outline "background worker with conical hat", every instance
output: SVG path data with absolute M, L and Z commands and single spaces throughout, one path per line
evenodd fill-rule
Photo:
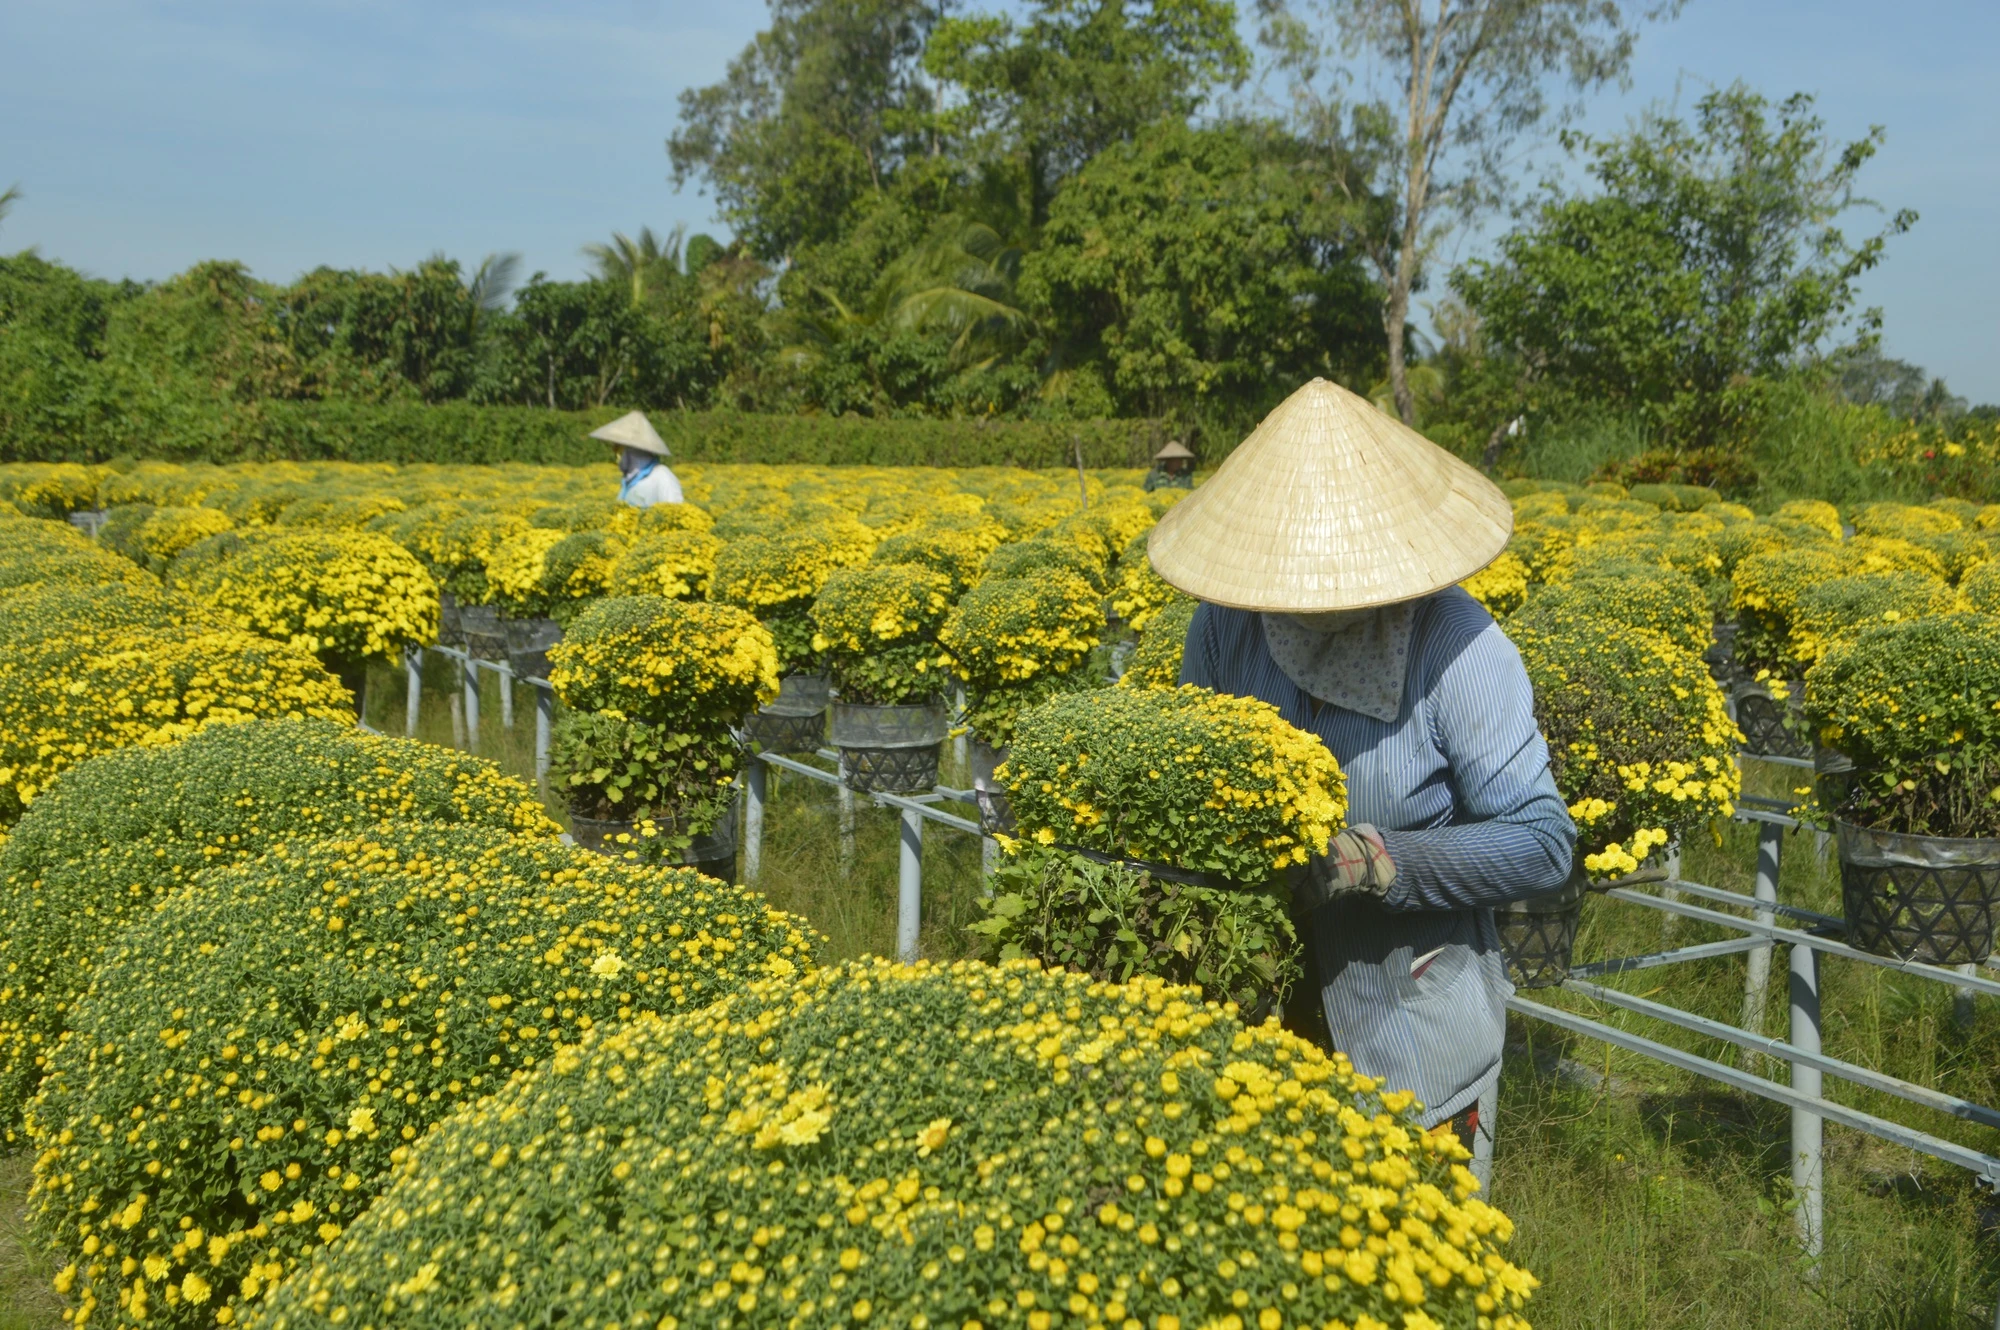
M 1147 541 L 1150 560 L 1163 579 L 1203 602 L 1189 626 L 1181 681 L 1272 702 L 1290 723 L 1319 735 L 1344 768 L 1354 822 L 1310 868 L 1293 901 L 1332 1041 L 1361 1072 L 1417 1094 L 1427 1125 L 1452 1124 L 1486 1176 L 1510 985 L 1491 907 L 1563 886 L 1577 838 L 1534 718 L 1532 689 L 1516 650 L 1482 607 L 1455 584 L 1496 558 L 1512 533 L 1508 500 L 1480 474 L 1352 393 L 1317 378 L 1277 407 L 1201 487 L 1165 514 Z
M 641 508 L 666 503 L 681 503 L 685 499 L 678 479 L 664 462 L 669 450 L 643 413 L 635 410 L 591 432 L 589 437 L 613 444 L 619 449 L 617 457 L 623 480 L 618 494 L 622 502 Z
M 1196 455 L 1178 440 L 1167 442 L 1153 457 L 1152 464 L 1143 482 L 1143 488 L 1148 492 L 1163 488 L 1191 489 Z

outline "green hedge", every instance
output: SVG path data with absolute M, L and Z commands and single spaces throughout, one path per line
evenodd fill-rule
M 0 438 L 0 460 L 95 461 L 118 455 L 215 462 L 286 459 L 405 462 L 594 462 L 606 457 L 605 446 L 586 437 L 620 411 L 562 412 L 521 407 L 270 400 L 235 407 L 175 412 L 172 424 L 145 435 L 88 431 L 57 444 Z M 1089 467 L 1142 465 L 1167 436 L 1164 422 L 1144 418 L 1071 422 L 841 418 L 660 411 L 650 416 L 676 459 L 696 461 L 831 464 L 1057 467 L 1072 463 L 1077 441 Z

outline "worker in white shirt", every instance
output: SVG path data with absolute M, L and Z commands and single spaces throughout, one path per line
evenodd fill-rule
M 590 437 L 612 444 L 618 448 L 617 460 L 623 480 L 618 495 L 622 502 L 640 508 L 684 501 L 682 489 L 677 477 L 665 463 L 669 450 L 642 412 L 633 411 L 590 433 Z

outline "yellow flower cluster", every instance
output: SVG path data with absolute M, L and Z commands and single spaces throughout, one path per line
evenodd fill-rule
M 1021 832 L 1042 844 L 1066 844 L 1134 860 L 1160 862 L 1246 884 L 1262 883 L 1324 851 L 1347 810 L 1345 776 L 1319 738 L 1290 726 L 1270 704 L 1187 686 L 1176 688 L 1120 688 L 1061 695 L 1018 719 L 1010 756 L 998 774 L 1006 783 Z
M 349 665 L 369 660 L 399 661 L 402 648 L 436 641 L 439 607 L 437 584 L 414 556 L 381 534 L 358 530 L 303 529 L 247 533 L 221 557 L 205 561 L 180 583 L 189 593 L 244 629 L 292 644 L 323 659 Z
M 1180 682 L 1186 639 L 1198 603 L 1190 599 L 1182 599 L 1167 606 L 1151 619 L 1131 655 L 1119 683 L 1125 687 L 1176 687 Z
M 547 555 L 567 537 L 560 528 L 522 527 L 494 543 L 485 561 L 484 574 L 489 599 L 519 618 L 545 617 L 550 601 L 543 589 Z
M 1492 563 L 1459 585 L 1496 618 L 1503 618 L 1519 609 L 1526 599 L 1529 582 L 1529 567 L 1519 556 L 1504 550 Z
M 690 731 L 726 729 L 758 706 L 775 698 L 779 689 L 775 649 L 769 632 L 748 612 L 731 606 L 678 601 L 656 596 L 632 596 L 599 601 L 577 617 L 563 640 L 550 649 L 550 682 L 566 706 L 584 711 L 616 711 L 648 722 Z
M 622 596 L 655 595 L 684 600 L 707 599 L 721 542 L 705 530 L 681 529 L 641 535 L 628 546 L 611 569 L 610 594 Z M 661 505 L 647 512 L 681 510 L 701 512 L 686 505 Z
M 12 1142 L 22 1109 L 101 953 L 130 921 L 206 868 L 242 861 L 286 837 L 335 833 L 388 820 L 478 825 L 553 838 L 559 829 L 544 816 L 536 793 L 483 760 L 425 744 L 379 738 L 324 721 L 258 721 L 212 727 L 182 742 L 119 749 L 74 768 L 35 803 L 0 850 L 0 1137 Z
M 1022 712 L 1057 692 L 1102 682 L 1085 670 L 1106 629 L 1102 600 L 1078 575 L 1057 568 L 1030 579 L 987 578 L 962 597 L 938 634 L 950 667 L 966 683 L 968 725 L 987 743 L 999 749 L 1010 743 L 1014 724 Z
M 852 1324 L 935 1328 L 1105 1326 L 1125 1330 L 1440 1330 L 1444 1325 L 1519 1330 L 1537 1279 L 1504 1257 L 1512 1223 L 1478 1196 L 1460 1145 L 1417 1127 L 1411 1102 L 1271 1023 L 1248 1029 L 1226 1008 L 1150 978 L 1118 986 L 1025 963 L 898 966 L 868 960 L 791 981 L 765 980 L 699 1013 L 602 1029 L 458 1116 L 413 1150 L 388 1191 L 308 1272 L 279 1286 L 258 1321 L 270 1330 L 368 1323 L 420 1327 L 565 1321 L 666 1327 Z M 548 1216 L 560 1214 L 564 1240 L 548 1241 Z
M 812 963 L 813 934 L 751 893 L 690 872 L 628 865 L 556 842 L 479 828 L 405 824 L 332 839 L 283 841 L 259 859 L 213 872 L 123 933 L 100 961 L 24 1121 L 36 1159 L 29 1222 L 64 1264 L 58 1279 L 81 1321 L 194 1327 L 230 1323 L 352 1223 L 433 1124 L 594 1031 L 648 1014 L 698 1009 L 779 967 L 792 972 Z
M 163 573 L 176 555 L 193 544 L 232 529 L 235 523 L 225 514 L 213 509 L 138 504 L 114 509 L 98 536 L 102 545 L 158 573 Z
M 1168 606 L 1187 597 L 1167 583 L 1153 569 L 1147 552 L 1149 531 L 1141 534 L 1128 545 L 1119 560 L 1117 582 L 1112 591 L 1111 608 L 1136 633 L 1143 634 L 1153 618 Z
M 1678 833 L 1732 815 L 1742 780 L 1734 758 L 1740 735 L 1729 716 L 1725 699 L 1699 656 L 1660 634 L 1609 619 L 1594 621 L 1579 615 L 1539 619 L 1530 608 L 1507 625 L 1534 687 L 1537 718 L 1548 743 L 1557 785 L 1579 827 L 1579 859 L 1589 874 L 1602 878 L 1633 872 Z
M 0 645 L 0 823 L 11 822 L 56 775 L 93 754 L 191 733 L 212 724 L 256 716 L 353 718 L 353 700 L 341 683 L 304 650 L 229 627 L 185 597 L 166 593 L 134 564 L 85 545 L 74 549 L 75 533 L 38 520 L 0 521 L 0 612 L 8 626 Z
M 951 607 L 951 584 L 948 576 L 916 564 L 837 569 L 827 580 L 811 607 L 812 649 L 824 657 L 829 672 L 847 701 L 886 705 L 925 700 L 937 693 L 945 683 L 947 660 L 938 644 L 938 634 Z

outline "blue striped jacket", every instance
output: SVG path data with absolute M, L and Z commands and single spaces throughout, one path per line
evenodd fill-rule
M 1448 1120 L 1474 1101 L 1500 1061 L 1505 1025 L 1504 1002 L 1512 992 L 1492 915 L 1493 905 L 1557 888 L 1569 875 L 1577 832 L 1552 778 L 1547 748 L 1533 717 L 1531 685 L 1515 648 L 1479 603 L 1455 587 L 1417 602 L 1400 713 L 1392 723 L 1316 702 L 1279 669 L 1269 652 L 1258 613 L 1203 604 L 1190 622 L 1181 681 L 1273 703 L 1289 723 L 1320 736 L 1347 774 L 1351 821 L 1381 829 L 1398 874 L 1385 899 L 1336 899 L 1303 922 L 1334 1043 L 1366 1074 L 1418 1095 L 1426 1125 Z

